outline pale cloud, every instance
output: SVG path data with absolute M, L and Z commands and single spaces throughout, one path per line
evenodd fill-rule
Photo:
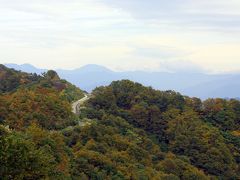
M 236 72 L 240 70 L 240 53 L 239 48 L 240 50 L 240 44 L 230 44 L 224 43 L 226 44 L 209 45 L 199 48 L 196 52 L 192 54 L 189 58 L 194 60 L 194 62 L 200 66 L 204 67 L 205 69 L 214 73 L 218 73 L 221 72 L 223 73 Z
M 124 0 L 119 1 L 105 0 L 101 0 L 107 3 L 113 7 L 121 9 L 132 14 L 136 18 L 150 22 L 160 25 L 164 27 L 168 26 L 172 28 L 177 28 L 180 26 L 185 29 L 198 29 L 217 30 L 221 31 L 226 30 L 235 30 L 240 28 L 240 4 L 238 0 L 203 0 L 199 1 L 187 0 L 173 0 L 169 1 L 161 0 L 152 0 L 148 1 L 142 0 L 130 0 L 132 1 Z
M 119 1 L 107 0 L 43 0 L 39 1 L 27 0 L 0 0 L 0 63 L 29 63 L 44 68 L 62 68 L 73 69 L 89 63 L 105 65 L 110 68 L 117 70 L 178 71 L 202 71 L 211 73 L 240 71 L 240 0 L 203 0 L 199 1 L 185 0 L 173 0 L 169 1 L 161 0 L 123 0 Z

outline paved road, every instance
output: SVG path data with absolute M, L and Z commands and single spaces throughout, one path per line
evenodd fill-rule
M 89 95 L 88 94 L 84 94 L 84 97 L 81 99 L 77 101 L 72 104 L 72 112 L 76 114 L 79 114 L 81 105 L 86 101 L 89 99 Z

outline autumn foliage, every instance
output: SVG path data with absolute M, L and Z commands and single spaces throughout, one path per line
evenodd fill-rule
M 110 179 L 164 179 L 183 180 L 193 179 L 205 180 L 216 179 L 240 179 L 240 101 L 233 99 L 229 100 L 221 99 L 210 99 L 203 101 L 197 98 L 190 98 L 173 91 L 160 91 L 126 80 L 112 82 L 109 86 L 96 88 L 93 92 L 91 98 L 86 102 L 79 115 L 73 114 L 71 110 L 71 102 L 83 98 L 83 92 L 65 80 L 60 79 L 56 72 L 50 71 L 41 75 L 33 75 L 7 68 L 1 65 L 0 72 L 0 179 Z

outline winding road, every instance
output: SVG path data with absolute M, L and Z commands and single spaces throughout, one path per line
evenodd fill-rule
M 81 99 L 77 101 L 72 104 L 72 112 L 75 114 L 79 114 L 80 112 L 81 105 L 83 105 L 83 103 L 87 101 L 90 97 L 90 95 L 88 94 L 84 94 L 84 97 Z

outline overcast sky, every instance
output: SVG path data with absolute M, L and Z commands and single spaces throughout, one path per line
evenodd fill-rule
M 116 70 L 137 70 L 160 71 L 183 71 L 215 73 L 240 72 L 240 0 L 0 0 L 0 63 L 29 63 L 42 68 L 59 68 L 70 69 L 77 68 L 86 64 L 96 64 L 103 65 Z

